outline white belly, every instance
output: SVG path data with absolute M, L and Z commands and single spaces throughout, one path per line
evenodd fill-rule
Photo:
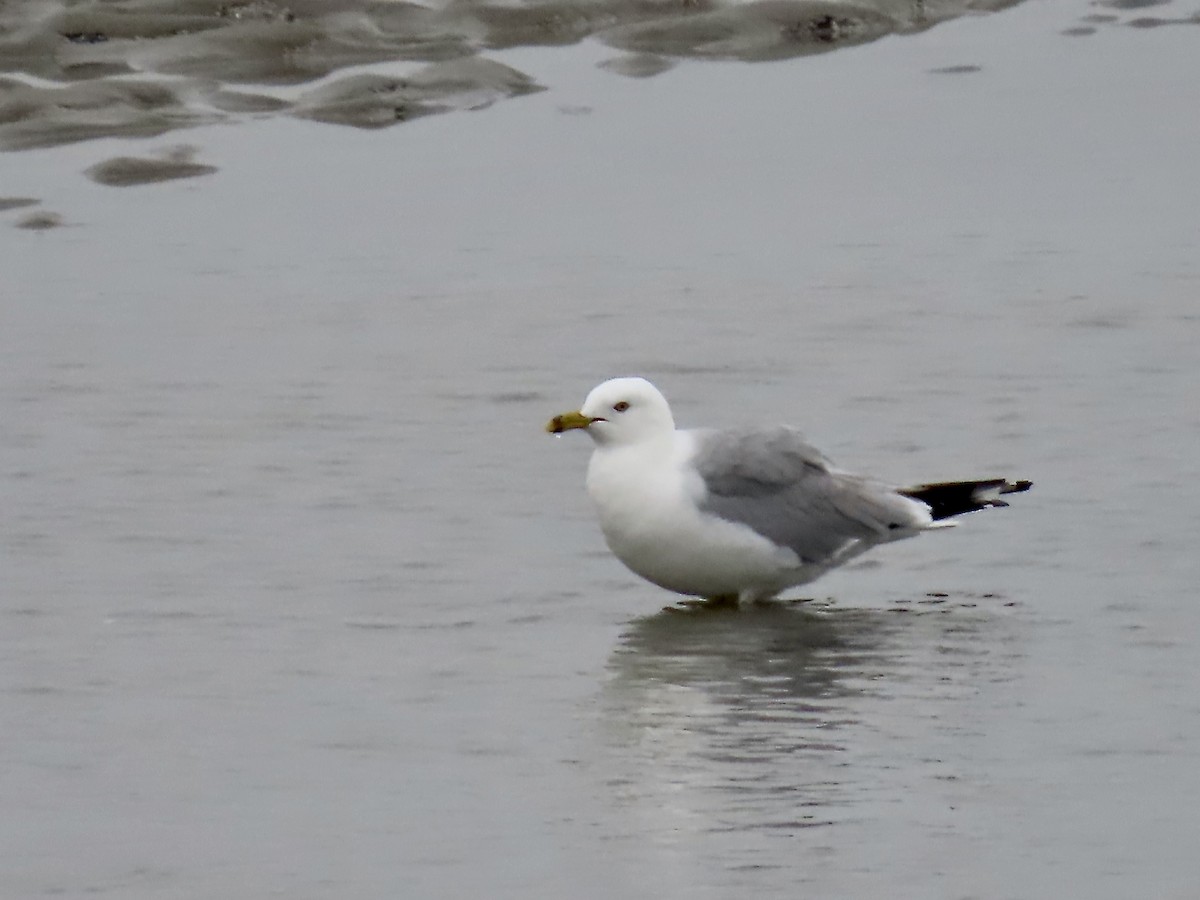
M 744 525 L 728 522 L 699 511 L 693 499 L 703 491 L 698 484 L 688 484 L 683 470 L 674 461 L 690 452 L 690 443 L 677 440 L 657 448 L 657 459 L 643 447 L 606 449 L 594 452 L 588 474 L 588 489 L 597 508 L 603 533 L 611 550 L 629 569 L 655 584 L 678 593 L 705 597 L 734 596 L 746 598 L 771 596 L 789 586 L 806 582 L 820 574 L 825 567 L 803 566 L 796 554 L 771 542 Z

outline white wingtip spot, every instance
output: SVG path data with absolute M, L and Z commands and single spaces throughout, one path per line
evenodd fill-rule
M 972 493 L 972 498 L 976 503 L 987 504 L 996 503 L 1000 502 L 1001 486 L 993 487 L 980 487 L 975 489 Z

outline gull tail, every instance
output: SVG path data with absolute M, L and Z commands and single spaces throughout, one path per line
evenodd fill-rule
M 1023 492 L 1032 487 L 1032 482 L 1027 480 L 1011 481 L 1004 479 L 925 484 L 898 490 L 901 495 L 923 502 L 930 507 L 932 518 L 936 521 L 989 507 L 1004 507 L 1010 505 L 999 497 L 1004 494 Z

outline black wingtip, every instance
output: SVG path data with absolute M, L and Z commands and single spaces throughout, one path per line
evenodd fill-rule
M 902 490 L 899 493 L 922 502 L 929 506 L 933 519 L 938 520 L 990 507 L 1006 507 L 1008 503 L 999 499 L 1000 495 L 1027 491 L 1033 486 L 1030 480 L 1011 481 L 1002 479 L 926 484 Z

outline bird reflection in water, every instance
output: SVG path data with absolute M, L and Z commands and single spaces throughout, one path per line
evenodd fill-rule
M 870 773 L 890 768 L 908 740 L 940 716 L 930 709 L 974 694 L 980 673 L 995 663 L 985 632 L 1004 617 L 963 604 L 927 600 L 922 604 L 882 609 L 818 609 L 780 602 L 730 609 L 669 610 L 631 622 L 609 662 L 612 675 L 605 689 L 603 740 L 611 746 L 613 770 L 607 783 L 619 803 L 636 807 L 659 822 L 655 830 L 678 833 L 771 828 L 791 830 L 836 822 L 879 783 Z

